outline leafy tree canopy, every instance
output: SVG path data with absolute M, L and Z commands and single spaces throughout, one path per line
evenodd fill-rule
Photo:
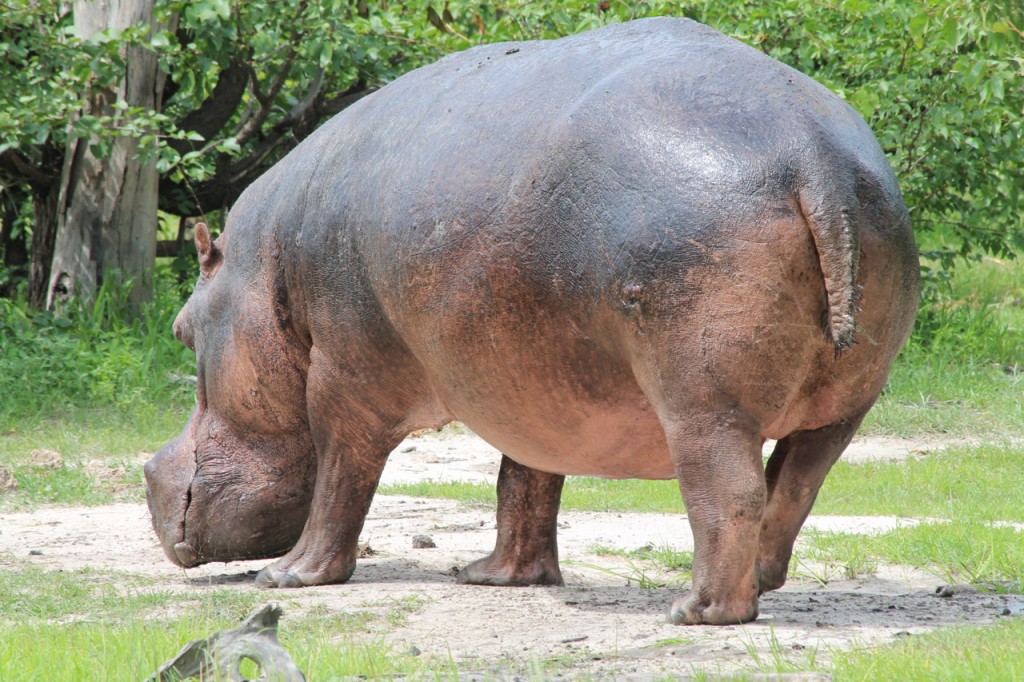
M 1018 5 L 966 0 L 839 0 L 830 3 L 793 0 L 765 3 L 754 0 L 639 1 L 521 0 L 515 2 L 323 0 L 319 1 L 157 0 L 155 25 L 83 38 L 77 34 L 62 2 L 55 0 L 5 0 L 0 37 L 0 198 L 14 202 L 58 181 L 68 136 L 88 137 L 100 152 L 112 135 L 139 137 L 141 154 L 154 160 L 162 174 L 160 208 L 179 217 L 206 214 L 228 207 L 250 182 L 332 114 L 402 73 L 451 52 L 483 42 L 552 38 L 646 15 L 684 15 L 713 26 L 805 72 L 846 98 L 871 124 L 896 171 L 932 267 L 925 273 L 939 278 L 958 256 L 1018 253 L 1024 246 L 1022 123 L 1024 111 L 1024 13 Z M 82 103 L 123 78 L 125 46 L 142 45 L 158 53 L 166 76 L 163 105 L 159 112 L 119 105 L 112 116 L 81 115 Z

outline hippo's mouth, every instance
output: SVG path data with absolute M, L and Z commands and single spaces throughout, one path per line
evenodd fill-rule
M 194 473 L 185 494 L 184 504 L 181 514 L 180 534 L 181 540 L 173 545 L 174 557 L 183 568 L 192 568 L 203 563 L 198 552 L 187 541 L 188 536 L 186 526 L 188 516 L 193 500 L 193 492 L 192 488 L 196 479 L 196 474 Z M 199 467 L 198 456 L 198 447 L 193 447 L 192 454 L 193 472 L 198 472 Z
M 189 487 L 186 493 L 184 507 L 181 514 L 181 541 L 176 542 L 173 546 L 174 557 L 182 568 L 190 568 L 201 564 L 198 552 L 186 541 L 187 536 L 185 526 L 187 519 L 188 512 L 192 502 L 192 485 L 191 481 Z M 197 457 L 196 452 L 193 457 Z

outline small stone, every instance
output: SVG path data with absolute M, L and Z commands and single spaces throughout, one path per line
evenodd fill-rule
M 430 536 L 421 534 L 419 535 L 415 535 L 412 539 L 412 546 L 417 549 L 430 548 L 436 548 L 436 544 Z
M 1000 615 L 1003 616 L 1008 616 L 1012 614 L 1011 609 L 1007 608 L 1005 608 L 1001 611 Z
M 590 637 L 586 635 L 579 635 L 577 636 L 571 637 L 561 640 L 561 643 L 567 644 L 581 642 L 586 640 Z
M 417 450 L 417 448 L 415 445 L 411 445 L 401 449 L 400 453 L 405 453 L 412 452 Z
M 410 656 L 416 657 L 421 655 L 421 651 L 418 647 L 414 646 L 410 646 L 407 652 Z
M 32 556 L 42 556 L 43 554 L 44 553 L 40 550 L 34 549 L 29 551 L 29 555 Z

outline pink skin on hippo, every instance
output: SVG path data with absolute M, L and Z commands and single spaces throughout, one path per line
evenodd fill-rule
M 241 196 L 216 243 L 198 226 L 201 277 L 174 330 L 198 355 L 199 403 L 184 432 L 145 466 L 154 525 L 170 560 L 184 566 L 235 558 L 281 556 L 256 577 L 261 586 L 291 587 L 344 582 L 355 569 L 358 536 L 388 454 L 409 432 L 459 419 L 504 453 L 498 484 L 498 536 L 494 552 L 462 570 L 460 582 L 499 585 L 560 584 L 555 524 L 564 474 L 678 480 L 695 538 L 693 588 L 670 606 L 670 622 L 721 624 L 755 619 L 759 593 L 782 586 L 795 539 L 825 477 L 877 397 L 913 322 L 918 294 L 918 261 L 906 210 L 884 155 L 861 118 L 838 98 L 798 72 L 692 21 L 664 18 L 618 25 L 566 39 L 474 48 L 408 74 L 353 105 L 313 134 Z M 780 441 L 765 468 L 760 453 L 766 437 Z

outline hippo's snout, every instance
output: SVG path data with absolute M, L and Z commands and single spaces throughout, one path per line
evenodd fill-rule
M 155 532 L 167 557 L 176 565 L 188 568 L 211 562 L 278 556 L 294 546 L 306 522 L 315 474 L 310 442 L 299 433 L 276 439 L 265 437 L 251 443 L 206 411 L 199 425 L 195 413 L 180 435 L 165 446 L 144 465 L 148 503 Z
M 147 499 L 154 529 L 167 557 L 175 564 L 185 567 L 195 566 L 199 562 L 198 554 L 189 547 L 185 540 L 185 520 L 190 501 L 190 489 L 196 470 L 194 439 L 190 437 L 187 426 L 181 435 L 166 445 L 144 465 Z M 191 551 L 178 550 L 178 545 L 183 545 Z

